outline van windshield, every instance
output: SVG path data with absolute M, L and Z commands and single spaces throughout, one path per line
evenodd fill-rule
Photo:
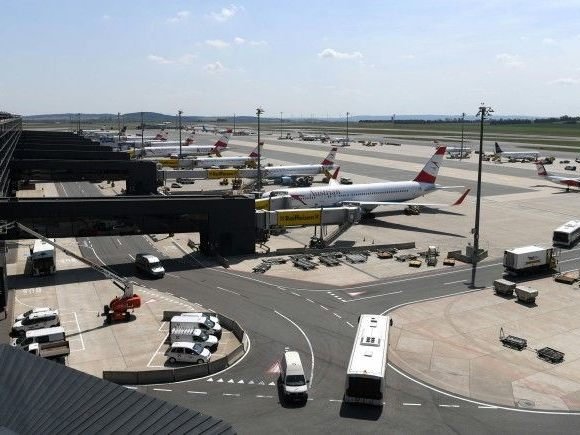
M 193 347 L 193 352 L 199 355 L 203 352 L 203 346 L 200 344 L 195 344 Z
M 155 269 L 160 267 L 161 265 L 159 261 L 153 261 L 155 262 L 150 262 L 149 264 L 152 269 Z
M 215 323 L 209 319 L 205 319 L 207 320 L 203 324 L 209 328 L 213 328 L 215 325 Z
M 302 386 L 306 384 L 305 379 L 303 375 L 288 375 L 286 378 L 286 385 L 291 386 Z

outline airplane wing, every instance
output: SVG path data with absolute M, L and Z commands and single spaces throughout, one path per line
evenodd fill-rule
M 468 188 L 454 203 L 450 204 L 425 203 L 409 202 L 389 202 L 367 201 L 347 201 L 341 202 L 341 205 L 351 205 L 363 207 L 366 206 L 371 206 L 375 207 L 380 206 L 421 206 L 435 208 L 443 208 L 457 206 L 461 205 L 467 195 L 471 191 Z

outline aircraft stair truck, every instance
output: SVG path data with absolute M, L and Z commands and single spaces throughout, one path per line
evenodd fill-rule
M 503 264 L 507 273 L 514 276 L 554 271 L 557 267 L 558 261 L 553 248 L 546 248 L 532 245 L 504 251 L 504 259 Z
M 15 226 L 29 234 L 51 245 L 95 270 L 113 281 L 113 283 L 123 291 L 123 295 L 112 300 L 109 304 L 104 306 L 104 313 L 109 324 L 115 321 L 130 320 L 130 315 L 129 310 L 133 310 L 140 307 L 141 303 L 141 299 L 139 295 L 133 293 L 133 286 L 131 282 L 126 279 L 95 263 L 77 254 L 58 244 L 53 240 L 45 237 L 39 233 L 23 225 L 16 222 L 12 222 L 3 226 L 7 229 Z
M 42 343 L 33 343 L 23 348 L 27 352 L 34 355 L 49 359 L 57 359 L 67 357 L 70 353 L 70 346 L 68 340 L 63 340 L 59 341 Z

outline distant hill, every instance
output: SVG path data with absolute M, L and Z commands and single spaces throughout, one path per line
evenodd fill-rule
M 422 121 L 438 121 L 459 119 L 461 114 L 451 115 L 396 115 L 360 115 L 350 116 L 348 120 L 354 123 L 365 120 L 377 122 L 381 121 L 390 122 L 393 118 L 397 121 L 409 121 L 413 120 Z M 79 113 L 63 113 L 23 116 L 24 120 L 30 122 L 77 122 Z M 182 115 L 182 123 L 206 123 L 233 122 L 233 116 L 210 116 Z M 117 123 L 117 114 L 108 113 L 94 114 L 81 113 L 80 118 L 81 122 L 102 123 L 113 124 Z M 153 112 L 143 112 L 143 118 L 146 123 L 161 123 L 166 122 L 177 123 L 177 116 Z M 346 117 L 322 118 L 284 118 L 285 122 L 291 121 L 306 122 L 346 122 Z M 141 112 L 120 114 L 124 122 L 141 123 Z M 528 116 L 513 115 L 509 116 L 494 116 L 493 119 L 541 119 L 543 118 Z M 236 122 L 245 123 L 256 122 L 256 116 L 236 116 Z M 265 116 L 261 118 L 264 122 L 280 122 L 280 118 Z M 464 117 L 466 121 L 473 121 L 477 119 L 474 115 Z

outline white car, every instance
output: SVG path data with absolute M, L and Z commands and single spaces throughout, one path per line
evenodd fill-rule
M 222 328 L 219 323 L 219 319 L 215 316 L 209 316 L 205 314 L 201 313 L 182 313 L 182 317 L 190 318 L 192 322 L 196 324 L 195 328 L 199 328 L 209 334 L 217 336 L 219 339 L 222 335 Z
M 60 319 L 58 313 L 55 309 L 54 311 L 47 311 L 30 314 L 28 317 L 14 323 L 12 329 L 12 334 L 23 334 L 27 331 L 38 329 L 60 326 Z
M 216 336 L 208 334 L 200 329 L 195 329 L 193 332 L 193 343 L 198 343 L 205 347 L 209 349 L 213 349 L 217 348 L 219 340 Z
M 199 343 L 183 342 L 174 342 L 165 354 L 168 358 L 168 360 L 171 364 L 178 362 L 194 363 L 201 364 L 210 362 L 211 353 L 209 350 Z
M 36 313 L 48 311 L 53 311 L 53 309 L 49 307 L 35 307 L 19 315 L 15 318 L 15 321 L 20 321 L 30 316 L 31 314 Z

